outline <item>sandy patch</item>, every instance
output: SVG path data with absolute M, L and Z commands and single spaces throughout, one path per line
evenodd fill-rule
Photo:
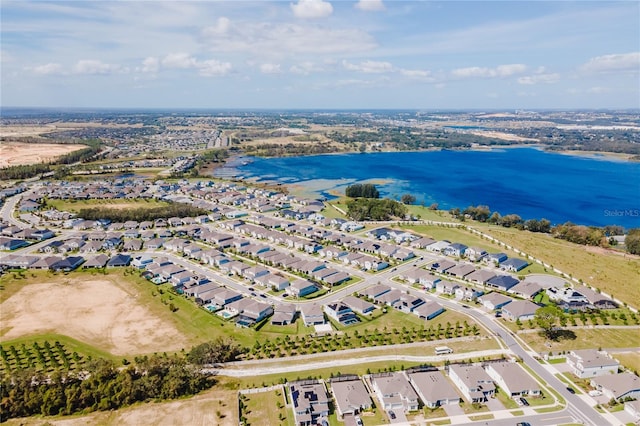
M 622 257 L 630 259 L 636 259 L 636 260 L 640 259 L 640 256 L 632 254 L 617 250 L 600 247 L 592 246 L 585 246 L 585 250 L 588 252 L 598 254 L 622 256 Z
M 495 131 L 472 131 L 469 133 L 479 136 L 497 139 L 510 141 L 525 142 L 538 142 L 538 139 L 524 137 L 508 133 L 501 132 Z
M 0 320 L 3 332 L 3 340 L 50 332 L 69 336 L 92 345 L 116 355 L 170 351 L 176 351 L 186 346 L 187 340 L 167 321 L 156 316 L 147 308 L 135 302 L 138 296 L 133 288 L 125 287 L 125 283 L 119 283 L 117 277 L 105 277 L 95 278 L 85 276 L 81 278 L 65 278 L 63 282 L 49 282 L 27 285 L 14 294 L 0 305 Z
M 15 165 L 34 164 L 48 161 L 65 154 L 78 150 L 86 148 L 86 145 L 74 144 L 31 144 L 16 142 L 2 142 L 0 145 L 0 168 Z
M 83 416 L 68 418 L 25 418 L 9 420 L 7 425 L 45 425 L 72 426 L 101 425 L 105 426 L 174 425 L 178 426 L 187 425 L 211 425 L 226 426 L 237 425 L 237 416 L 238 408 L 236 391 L 216 388 L 189 399 L 162 403 L 148 403 L 111 412 L 98 412 Z

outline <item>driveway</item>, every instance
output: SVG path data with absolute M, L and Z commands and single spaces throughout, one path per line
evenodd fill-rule
M 486 405 L 489 409 L 491 411 L 498 411 L 506 409 L 499 399 L 495 398 L 488 398 Z
M 458 404 L 447 404 L 442 406 L 449 417 L 453 416 L 464 415 L 465 415 L 463 408 Z

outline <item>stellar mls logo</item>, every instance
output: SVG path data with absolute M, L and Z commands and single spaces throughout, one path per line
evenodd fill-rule
M 619 209 L 611 210 L 605 209 L 603 212 L 605 217 L 640 217 L 640 209 Z

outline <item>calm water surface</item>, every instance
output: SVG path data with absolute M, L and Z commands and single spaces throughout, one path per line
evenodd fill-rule
M 502 214 L 516 213 L 525 219 L 545 217 L 555 223 L 570 221 L 581 224 L 601 226 L 611 224 L 633 227 L 640 227 L 640 163 L 548 153 L 534 148 L 511 148 L 513 149 L 478 151 L 442 151 L 325 155 L 281 158 L 250 158 L 249 162 L 238 164 L 237 171 L 242 177 L 286 183 L 309 184 L 317 194 L 327 196 L 327 191 L 338 189 L 355 182 L 375 181 L 382 195 L 398 199 L 403 194 L 409 193 L 415 195 L 418 203 L 438 203 L 441 209 L 483 204 Z M 320 186 L 313 183 L 322 181 Z

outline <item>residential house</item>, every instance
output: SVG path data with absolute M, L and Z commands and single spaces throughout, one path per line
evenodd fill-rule
M 637 375 L 630 373 L 622 373 L 618 374 L 612 374 L 594 377 L 590 381 L 591 386 L 600 391 L 609 399 L 616 399 L 617 401 L 621 401 L 627 398 L 637 399 L 640 398 L 640 379 Z
M 539 284 L 535 282 L 531 281 L 522 281 L 508 290 L 508 293 L 527 299 L 532 299 L 539 293 L 543 291 L 543 287 Z
M 343 326 L 346 326 L 358 323 L 359 319 L 349 306 L 341 302 L 337 302 L 335 303 L 331 303 L 324 306 L 324 309 L 327 315 L 339 323 Z
M 506 271 L 517 272 L 521 270 L 526 268 L 529 264 L 528 262 L 520 259 L 514 258 L 510 258 L 500 263 L 500 268 Z
M 537 382 L 517 363 L 504 361 L 506 362 L 497 362 L 489 363 L 485 369 L 487 373 L 494 381 L 509 397 L 530 396 L 536 397 L 541 395 L 541 389 Z
M 445 247 L 442 251 L 442 253 L 449 256 L 458 257 L 463 257 L 467 248 L 468 248 L 466 245 L 458 243 L 453 243 Z
M 118 254 L 110 258 L 106 265 L 107 268 L 116 267 L 122 267 L 129 266 L 129 265 L 131 261 L 131 257 L 130 255 L 122 254 Z
M 373 404 L 372 400 L 363 383 L 356 375 L 352 379 L 348 380 L 339 377 L 330 380 L 331 384 L 331 390 L 334 396 L 335 404 L 339 418 L 344 419 L 345 416 L 355 416 L 364 410 L 368 410 L 372 408 Z
M 470 247 L 465 250 L 465 255 L 468 259 L 469 260 L 473 262 L 478 262 L 488 255 L 488 252 L 484 249 L 477 247 Z
M 419 402 L 417 394 L 409 382 L 404 372 L 395 372 L 391 373 L 381 373 L 371 375 L 370 380 L 372 387 L 384 410 L 401 410 L 405 412 L 415 411 L 419 409 Z
M 323 418 L 328 424 L 329 408 L 329 398 L 322 383 L 315 381 L 300 381 L 298 382 L 292 382 L 287 384 L 289 395 L 293 405 L 295 424 L 298 426 L 314 426 L 322 423 Z
M 620 365 L 618 361 L 609 356 L 606 352 L 598 351 L 594 349 L 585 349 L 581 350 L 572 350 L 567 357 L 567 363 L 572 369 L 573 374 L 582 379 L 617 373 Z
M 487 256 L 483 258 L 483 262 L 488 263 L 486 264 L 496 265 L 496 266 L 505 261 L 509 258 L 508 257 L 505 253 L 491 253 L 487 255 Z
M 297 312 L 295 306 L 286 304 L 287 305 L 277 305 L 275 308 L 274 313 L 271 319 L 271 325 L 286 325 L 294 323 L 296 316 Z
M 271 286 L 274 290 L 279 291 L 284 290 L 289 287 L 289 280 L 285 277 L 279 274 L 271 274 L 267 276 L 267 282 L 269 286 Z
M 536 311 L 540 308 L 540 306 L 530 301 L 526 300 L 515 300 L 502 308 L 502 313 L 503 317 L 512 321 L 521 321 L 532 320 L 535 316 Z
M 453 295 L 455 294 L 455 290 L 460 287 L 458 284 L 449 281 L 443 280 L 442 280 L 438 282 L 437 281 L 435 289 L 436 293 L 449 295 Z
M 83 269 L 94 268 L 104 268 L 109 260 L 109 256 L 105 254 L 100 254 L 88 259 L 83 265 Z
M 447 274 L 454 276 L 460 279 L 462 279 L 469 275 L 475 271 L 475 267 L 472 265 L 464 263 L 460 263 L 455 266 L 451 268 L 446 271 Z
M 444 273 L 448 270 L 454 267 L 457 263 L 453 261 L 444 259 L 435 262 L 430 265 L 430 269 L 435 271 L 439 273 Z
M 453 382 L 458 388 L 469 402 L 483 403 L 486 402 L 488 397 L 492 397 L 495 392 L 495 385 L 493 381 L 483 368 L 477 365 L 471 365 L 453 364 L 449 366 L 449 376 Z
M 434 371 L 430 371 L 410 373 L 408 375 L 410 382 L 420 398 L 426 406 L 432 409 L 445 405 L 454 404 L 458 404 L 461 399 L 456 390 L 441 371 L 438 370 Z
M 420 305 L 413 310 L 413 314 L 417 315 L 420 319 L 430 320 L 436 317 L 442 313 L 446 310 L 439 303 L 432 301 Z
M 498 275 L 488 280 L 486 284 L 493 287 L 497 288 L 503 291 L 508 291 L 512 287 L 519 283 L 519 280 L 511 276 L 507 275 Z
M 325 318 L 323 310 L 321 306 L 315 303 L 313 304 L 303 306 L 301 311 L 303 320 L 306 326 L 312 326 L 314 325 L 325 324 Z
M 318 291 L 318 286 L 312 282 L 307 280 L 301 279 L 297 279 L 290 284 L 288 291 L 291 294 L 295 297 L 303 297 Z
M 363 315 L 370 313 L 376 309 L 375 305 L 362 299 L 350 295 L 345 297 L 342 302 L 354 311 L 359 313 Z

